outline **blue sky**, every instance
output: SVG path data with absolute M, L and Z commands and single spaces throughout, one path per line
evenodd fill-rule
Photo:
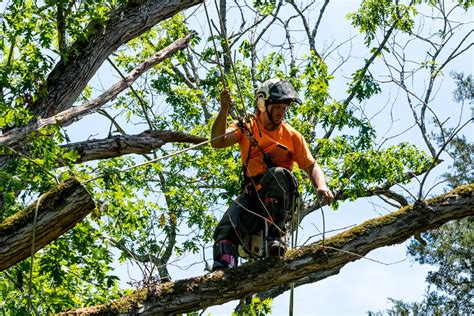
M 414 263 L 406 254 L 406 243 L 378 249 L 369 253 L 366 257 L 386 264 L 363 259 L 347 265 L 338 274 L 316 283 L 300 287 L 295 290 L 295 300 L 294 315 L 364 315 L 368 310 L 377 311 L 389 307 L 388 297 L 410 301 L 420 300 L 425 293 L 425 278 L 431 267 Z M 393 108 L 393 117 L 398 123 L 403 122 L 403 129 L 414 122 L 408 106 L 401 106 L 406 97 L 393 86 L 382 85 L 382 93 L 368 102 L 366 106 L 368 113 L 373 113 L 372 123 L 381 130 L 378 140 L 382 140 L 383 132 L 388 131 L 386 137 L 397 134 L 399 130 L 389 130 L 391 119 L 387 110 L 383 114 L 375 115 L 388 101 L 387 109 Z M 376 217 L 389 211 L 380 199 L 372 198 L 351 202 L 343 203 L 336 212 L 325 207 L 326 230 L 330 230 L 361 223 L 368 219 Z M 320 47 L 334 38 L 347 38 L 357 33 L 349 24 L 345 17 L 347 13 L 356 9 L 360 1 L 331 1 L 318 33 Z M 452 99 L 452 92 L 455 86 L 446 69 L 445 78 L 438 81 L 435 108 L 441 117 L 455 118 L 456 107 Z M 321 214 L 315 211 L 309 218 L 305 218 L 302 230 L 300 230 L 300 242 L 317 232 L 313 224 L 321 229 Z M 344 81 L 337 78 L 348 74 L 344 65 L 333 74 L 337 77 L 330 83 L 335 98 L 344 98 L 346 87 Z M 448 68 L 473 74 L 473 55 L 471 50 Z M 275 299 L 273 307 L 273 315 L 288 315 L 289 301 L 289 292 Z M 392 141 L 396 143 L 404 140 L 424 147 L 418 130 L 415 128 Z M 210 308 L 206 311 L 214 315 L 228 315 L 235 306 L 236 301 L 222 306 Z M 358 45 L 356 40 L 351 48 L 351 54 L 360 60 L 360 65 L 367 56 L 366 49 L 360 45 L 360 38 Z M 417 55 L 425 52 L 426 46 L 409 46 L 405 52 Z M 448 162 L 428 181 L 433 184 L 438 181 L 437 176 L 446 170 Z M 471 124 L 465 132 L 471 140 L 474 135 Z M 473 21 L 471 13 L 458 18 Z M 426 25 L 433 33 L 439 29 L 433 25 Z M 417 184 L 406 186 L 416 192 Z M 425 87 L 421 81 L 418 87 L 422 92 Z M 469 117 L 469 109 L 465 109 L 464 116 Z M 375 69 L 385 67 L 379 62 Z M 403 261 L 395 264 L 386 265 L 397 261 Z M 350 62 L 347 67 L 355 67 Z
M 425 292 L 425 277 L 430 268 L 413 262 L 407 257 L 405 243 L 394 246 L 386 247 L 370 252 L 367 257 L 347 265 L 336 275 L 316 283 L 295 288 L 295 315 L 364 315 L 368 310 L 377 311 L 389 307 L 388 297 L 410 301 L 420 300 Z M 374 114 L 371 122 L 382 130 L 378 140 L 387 132 L 385 136 L 396 135 L 399 131 L 389 129 L 390 121 L 390 114 L 385 110 L 380 114 L 376 115 L 384 106 L 394 110 L 391 114 L 396 122 L 404 122 L 403 128 L 412 123 L 411 114 L 407 107 L 400 106 L 404 97 L 393 85 L 382 85 L 383 90 L 381 94 L 366 104 L 367 112 Z M 359 224 L 368 219 L 387 213 L 395 208 L 388 208 L 380 199 L 373 198 L 343 203 L 337 212 L 325 207 L 326 230 L 338 229 L 349 226 Z M 333 38 L 347 38 L 357 34 L 344 17 L 347 13 L 356 9 L 359 1 L 334 1 L 328 6 L 326 15 L 319 30 L 321 45 L 329 44 Z M 454 108 L 445 105 L 454 104 L 451 97 L 454 86 L 451 77 L 447 76 L 439 82 L 435 105 L 442 105 L 436 110 L 445 116 Z M 175 280 L 205 274 L 203 263 L 183 269 L 183 267 L 201 260 L 200 256 L 189 256 L 176 267 L 170 265 L 170 272 Z M 335 71 L 335 79 L 330 83 L 334 97 L 339 99 L 344 98 L 346 87 L 344 78 L 354 66 L 350 63 Z M 304 242 L 308 237 L 317 233 L 315 226 L 321 229 L 321 212 L 315 212 L 305 219 L 299 233 L 300 237 L 299 243 Z M 275 299 L 273 306 L 273 315 L 288 315 L 289 299 L 289 292 Z M 135 266 L 117 264 L 124 287 L 128 278 L 139 279 L 140 275 Z M 236 301 L 210 308 L 203 314 L 220 315 L 230 315 L 237 302 Z M 403 140 L 423 146 L 420 134 L 415 127 L 404 135 L 393 140 L 393 144 Z M 472 53 L 453 63 L 453 68 L 469 73 L 473 72 Z M 350 47 L 352 54 L 361 66 L 367 53 L 360 40 Z M 84 138 L 82 132 L 88 123 L 84 120 L 68 128 L 71 136 L 78 135 L 79 140 Z M 104 83 L 117 80 L 111 79 L 109 71 L 103 69 L 95 79 Z M 107 122 L 96 116 L 94 126 L 108 126 Z M 204 33 L 207 27 L 202 20 L 195 28 Z M 425 47 L 410 47 L 410 51 L 423 51 Z M 211 258 L 210 244 L 205 257 Z M 416 184 L 411 184 L 408 189 L 417 190 Z M 437 180 L 435 174 L 430 180 L 434 184 Z M 375 67 L 384 67 L 381 63 Z M 278 34 L 271 34 L 277 39 Z
M 295 315 L 363 315 L 369 310 L 375 311 L 388 307 L 387 298 L 391 297 L 408 301 L 421 300 L 425 290 L 425 276 L 430 267 L 418 265 L 407 258 L 405 243 L 396 246 L 386 247 L 370 252 L 367 257 L 387 264 L 402 261 L 396 264 L 388 265 L 365 259 L 361 259 L 344 267 L 339 274 L 316 283 L 296 288 L 295 293 Z M 377 198 L 353 202 L 343 203 L 337 212 L 325 207 L 326 231 L 359 224 L 366 220 L 389 212 Z M 321 43 L 330 43 L 332 38 L 345 38 L 357 34 L 345 19 L 346 13 L 357 8 L 359 1 L 331 1 L 319 31 Z M 85 132 L 92 126 L 103 127 L 94 131 L 105 135 L 109 124 L 100 116 L 92 115 L 67 128 L 72 141 L 85 140 Z M 315 212 L 306 218 L 300 231 L 300 243 L 318 232 L 314 226 L 321 227 L 321 212 Z M 447 75 L 437 94 L 437 105 L 450 105 L 454 103 L 451 96 L 454 85 Z M 170 272 L 175 280 L 204 274 L 202 263 L 185 270 L 170 266 Z M 289 292 L 275 299 L 273 306 L 273 315 L 288 315 Z M 346 95 L 344 81 L 336 78 L 344 76 L 344 67 L 335 72 L 336 79 L 331 84 L 335 98 L 342 98 Z M 473 74 L 473 56 L 472 51 L 453 64 L 453 68 Z M 140 278 L 135 267 L 127 264 L 121 265 L 117 263 L 117 267 L 125 287 L 129 275 L 136 280 Z M 102 82 L 106 88 L 116 80 L 116 75 L 110 76 L 110 71 L 104 66 L 93 80 L 94 83 Z M 231 302 L 221 306 L 217 306 L 207 309 L 205 314 L 220 315 L 229 315 L 237 302 Z M 379 104 L 373 106 L 374 113 L 389 99 L 393 100 L 395 89 L 384 86 L 383 93 L 371 102 L 379 99 Z M 361 65 L 366 52 L 361 46 L 353 45 L 351 54 L 359 58 Z M 414 143 L 421 144 L 420 136 L 415 129 L 403 137 Z M 395 111 L 398 120 L 410 120 L 411 113 L 406 109 Z M 374 116 L 373 123 L 384 127 L 389 122 L 387 116 Z M 449 106 L 439 108 L 445 115 L 453 109 Z M 189 261 L 199 261 L 200 257 L 189 257 Z M 472 125 L 467 133 L 472 140 Z M 434 177 L 430 180 L 434 183 L 438 180 Z M 472 9 L 469 19 L 472 23 Z M 209 247 L 207 258 L 211 257 Z M 0 3 L 2 11 L 5 3 Z M 185 261 L 181 266 L 187 265 Z M 466 112 L 469 116 L 469 108 Z

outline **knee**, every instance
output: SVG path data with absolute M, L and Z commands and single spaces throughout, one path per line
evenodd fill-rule
M 263 176 L 261 180 L 262 184 L 266 184 L 271 183 L 276 181 L 279 182 L 284 181 L 286 184 L 287 178 L 287 173 L 289 173 L 289 170 L 285 168 L 281 167 L 273 167 L 269 169 L 268 169 L 266 173 Z
M 268 172 L 276 176 L 286 176 L 286 173 L 289 172 L 288 169 L 281 167 L 273 167 L 268 170 Z
M 261 183 L 264 188 L 266 187 L 270 191 L 274 191 L 286 194 L 288 193 L 293 194 L 297 191 L 298 183 L 295 177 L 292 172 L 288 169 L 281 167 L 273 167 L 268 170 L 266 174 L 262 178 Z

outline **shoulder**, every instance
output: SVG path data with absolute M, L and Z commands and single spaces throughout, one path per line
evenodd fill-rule
M 302 138 L 302 134 L 290 125 L 288 123 L 284 122 L 282 124 L 282 128 L 283 128 L 285 133 L 289 134 L 292 138 Z

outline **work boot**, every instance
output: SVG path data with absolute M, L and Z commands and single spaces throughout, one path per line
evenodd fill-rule
M 237 258 L 237 249 L 233 241 L 229 240 L 220 240 L 214 244 L 213 249 L 213 255 L 214 261 L 212 271 L 229 268 L 233 268 L 237 267 L 238 263 Z
M 279 237 L 268 237 L 267 245 L 268 247 L 268 256 L 273 257 L 283 257 L 287 249 L 287 247 L 284 241 Z

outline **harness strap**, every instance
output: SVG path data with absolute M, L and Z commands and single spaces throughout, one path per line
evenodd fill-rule
M 263 156 L 263 161 L 267 168 L 268 169 L 278 166 L 271 159 L 270 155 L 264 152 L 264 151 L 260 146 L 254 136 L 254 134 L 243 121 L 240 117 L 237 125 L 241 130 L 245 134 L 249 140 L 249 145 L 248 154 L 245 162 L 243 165 L 243 176 L 244 180 L 243 182 L 244 186 L 247 184 L 248 176 L 247 177 L 248 171 L 248 164 L 250 159 L 250 155 L 252 146 L 256 146 Z M 256 122 L 258 126 L 258 121 L 256 121 Z M 259 131 L 260 133 L 260 128 Z

